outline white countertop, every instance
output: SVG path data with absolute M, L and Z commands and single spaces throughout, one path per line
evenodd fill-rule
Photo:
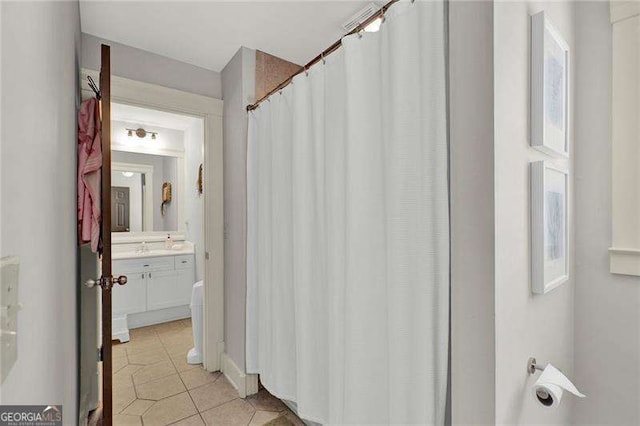
M 118 250 L 114 248 L 112 255 L 112 260 L 137 259 L 155 257 L 170 256 L 194 254 L 194 248 L 193 244 L 187 242 L 175 244 L 172 249 L 162 248 L 157 248 L 152 246 L 146 247 L 145 251 L 140 251 L 139 246 L 134 250 L 127 246 L 128 250 Z

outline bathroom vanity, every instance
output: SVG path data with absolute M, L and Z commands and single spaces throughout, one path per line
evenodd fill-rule
M 125 286 L 114 286 L 112 294 L 112 338 L 125 342 L 129 341 L 129 329 L 190 317 L 189 305 L 192 287 L 195 281 L 194 246 L 188 242 L 184 242 L 171 249 L 144 245 L 133 250 L 113 251 L 113 270 L 115 276 L 125 275 L 129 278 Z

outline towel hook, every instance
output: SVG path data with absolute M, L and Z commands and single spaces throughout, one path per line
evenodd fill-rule
M 88 81 L 88 85 L 92 90 L 95 94 L 96 97 L 99 101 L 101 98 L 101 94 L 99 89 L 97 85 L 91 76 L 87 76 Z

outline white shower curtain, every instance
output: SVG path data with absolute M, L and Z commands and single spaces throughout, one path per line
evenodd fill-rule
M 273 395 L 295 402 L 301 417 L 325 424 L 444 424 L 448 350 L 449 274 L 448 165 L 446 125 L 445 50 L 444 7 L 442 1 L 407 2 L 392 5 L 379 32 L 346 37 L 341 48 L 305 73 L 250 114 L 248 169 L 247 372 L 260 374 L 262 383 Z

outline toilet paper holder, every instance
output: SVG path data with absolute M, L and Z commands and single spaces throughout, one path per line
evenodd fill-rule
M 527 365 L 527 372 L 531 375 L 533 375 L 536 371 L 537 370 L 542 371 L 544 370 L 544 366 L 537 364 L 536 358 L 531 356 L 528 360 Z

